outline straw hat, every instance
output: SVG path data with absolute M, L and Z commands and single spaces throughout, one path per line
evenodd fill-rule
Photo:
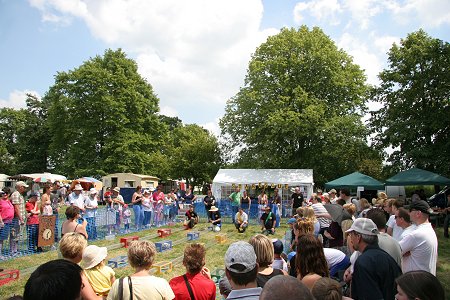
M 83 250 L 82 259 L 82 264 L 85 269 L 89 269 L 94 267 L 104 260 L 107 256 L 107 248 L 105 247 L 99 247 L 95 245 L 89 245 Z
M 76 184 L 73 190 L 76 191 L 82 191 L 83 189 L 84 188 L 80 185 L 82 184 Z
M 217 207 L 213 206 L 212 206 L 209 211 L 214 212 L 219 210 Z
M 120 192 L 120 188 L 118 187 L 114 187 L 113 191 L 119 193 Z
M 98 192 L 95 188 L 91 188 L 90 190 L 90 194 L 93 195 L 93 194 L 97 194 Z

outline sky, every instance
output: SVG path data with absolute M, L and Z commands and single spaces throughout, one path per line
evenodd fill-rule
M 152 86 L 160 101 L 160 113 L 169 116 L 177 116 L 186 124 L 196 123 L 219 135 L 218 121 L 224 114 L 226 101 L 235 95 L 243 85 L 251 55 L 268 36 L 277 34 L 282 27 L 318 26 L 365 71 L 368 84 L 378 84 L 377 74 L 387 66 L 387 52 L 394 42 L 398 43 L 410 33 L 422 28 L 431 36 L 448 42 L 450 38 L 450 0 L 313 0 L 307 1 L 275 0 L 158 0 L 0 0 L 0 107 L 25 108 L 26 92 L 42 97 L 54 83 L 54 76 L 59 72 L 72 70 L 91 58 L 103 54 L 106 49 L 122 48 L 138 65 L 138 71 Z M 378 105 L 371 103 L 369 107 L 376 110 Z

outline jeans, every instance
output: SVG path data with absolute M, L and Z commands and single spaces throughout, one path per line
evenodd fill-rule
M 38 235 L 38 224 L 33 224 L 31 225 L 26 225 L 28 238 L 28 251 L 31 253 L 35 253 L 37 249 Z
M 143 226 L 146 226 L 150 224 L 151 217 L 152 213 L 152 211 L 144 211 L 143 210 L 144 214 Z
M 88 234 L 88 238 L 89 240 L 93 240 L 97 239 L 96 217 L 86 217 L 87 225 L 86 230 Z
M 136 229 L 138 229 L 143 225 L 144 217 L 144 212 L 142 206 L 139 204 L 135 204 L 133 205 L 133 209 L 135 216 L 135 225 Z
M 236 206 L 232 205 L 231 207 L 232 211 L 232 222 L 234 225 L 235 221 L 235 216 L 238 211 L 239 207 L 240 206 Z

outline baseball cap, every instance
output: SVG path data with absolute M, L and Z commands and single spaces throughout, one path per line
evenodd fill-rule
M 412 202 L 410 206 L 409 207 L 409 211 L 415 210 L 420 211 L 427 214 L 430 214 L 431 210 L 429 205 L 426 201 L 422 200 L 418 200 L 420 201 L 416 201 Z
M 252 270 L 256 267 L 256 255 L 253 246 L 247 242 L 243 241 L 239 241 L 231 244 L 226 252 L 225 257 L 225 265 L 228 270 L 237 273 L 246 273 Z M 243 269 L 241 268 L 235 269 L 236 265 L 240 265 L 244 267 Z
M 26 188 L 30 187 L 23 181 L 19 181 L 14 184 L 17 186 L 22 186 Z
M 277 254 L 281 254 L 283 252 L 284 248 L 283 242 L 282 241 L 278 239 L 276 239 L 272 240 L 272 241 L 274 248 L 274 253 Z
M 350 228 L 350 229 L 346 230 L 347 233 L 352 232 L 354 231 L 362 234 L 371 235 L 376 235 L 379 233 L 376 225 L 371 219 L 365 218 L 357 218 L 353 223 Z
M 287 222 L 287 224 L 292 224 L 296 223 L 297 219 L 296 221 L 296 218 L 290 218 Z

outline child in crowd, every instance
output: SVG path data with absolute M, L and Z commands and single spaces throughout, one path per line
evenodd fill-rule
M 36 251 L 41 252 L 41 249 L 37 248 L 38 236 L 39 220 L 40 208 L 39 210 L 38 194 L 34 192 L 31 192 L 28 201 L 25 206 L 27 217 L 26 225 L 28 238 L 28 251 L 31 253 L 35 253 Z
M 105 265 L 104 261 L 107 256 L 107 247 L 99 247 L 95 245 L 89 245 L 84 249 L 82 257 L 82 266 L 85 268 L 84 273 L 86 276 L 95 293 L 98 295 L 106 298 L 115 280 L 115 274 L 114 270 L 110 267 Z
M 288 268 L 287 263 L 281 256 L 283 252 L 284 248 L 282 240 L 276 239 L 272 240 L 272 241 L 274 248 L 274 260 L 272 264 L 272 268 L 277 269 L 283 270 L 287 272 L 288 272 Z
M 161 200 L 157 200 L 154 212 L 155 212 L 155 216 L 154 220 L 156 228 L 161 226 L 163 222 L 162 217 L 163 219 L 163 212 L 164 204 L 163 200 L 159 199 Z
M 122 211 L 123 217 L 123 221 L 124 225 L 125 233 L 129 233 L 130 231 L 131 215 L 131 211 L 126 203 L 123 207 L 123 213 Z

